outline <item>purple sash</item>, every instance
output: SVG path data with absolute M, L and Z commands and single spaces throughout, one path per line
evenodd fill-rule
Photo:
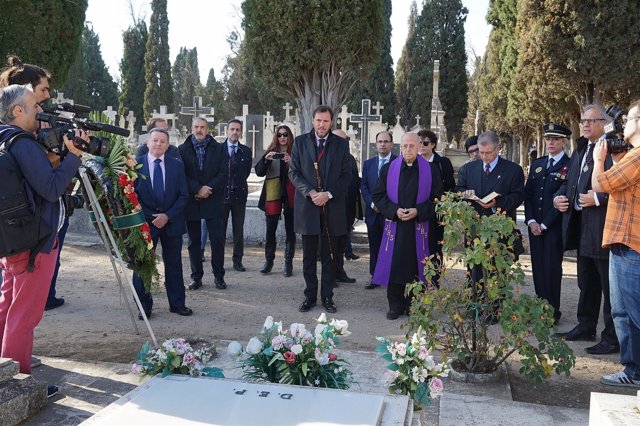
M 389 283 L 392 261 L 394 250 L 397 222 L 386 219 L 382 239 L 372 283 L 383 287 L 387 287 Z M 428 221 L 420 222 L 416 220 L 415 225 L 416 247 L 416 257 L 418 268 L 419 279 L 425 283 L 423 260 L 430 255 L 429 251 L 428 240 L 429 225 Z M 418 190 L 416 204 L 423 203 L 429 199 L 432 184 L 431 167 L 430 163 L 421 156 L 417 156 L 419 175 Z M 402 164 L 403 158 L 400 156 L 391 162 L 387 177 L 387 183 L 386 188 L 388 197 L 393 203 L 398 204 L 399 182 L 399 177 Z

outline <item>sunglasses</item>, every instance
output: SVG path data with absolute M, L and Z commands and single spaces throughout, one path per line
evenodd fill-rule
M 288 132 L 283 132 L 285 133 L 277 133 L 277 136 L 278 138 L 283 137 L 287 137 L 289 136 Z

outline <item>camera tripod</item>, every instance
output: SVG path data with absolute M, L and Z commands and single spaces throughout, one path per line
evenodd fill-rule
M 122 292 L 127 290 L 127 284 L 133 296 L 138 309 L 141 314 L 154 345 L 155 347 L 159 346 L 153 331 L 133 285 L 132 278 L 120 251 L 117 246 L 112 233 L 109 227 L 107 219 L 100 205 L 84 165 L 79 168 L 79 174 L 81 178 L 81 183 L 88 198 L 87 203 L 88 210 L 94 213 L 96 224 L 105 247 L 110 259 L 113 270 L 120 287 L 120 294 L 122 299 Z M 131 307 L 127 297 L 123 297 L 136 333 L 140 333 L 134 316 L 134 312 Z

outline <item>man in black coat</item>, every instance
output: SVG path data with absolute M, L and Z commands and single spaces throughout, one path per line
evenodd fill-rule
M 225 234 L 227 229 L 229 214 L 231 214 L 232 222 L 233 246 L 233 253 L 232 257 L 233 267 L 236 271 L 243 272 L 247 269 L 241 264 L 244 251 L 244 224 L 248 191 L 247 180 L 252 170 L 252 152 L 250 148 L 240 143 L 239 139 L 242 134 L 242 122 L 236 119 L 232 119 L 227 124 L 227 138 L 222 145 L 226 160 L 228 173 L 224 193 L 223 217 Z
M 429 130 L 422 130 L 417 133 L 421 141 L 420 151 L 420 155 L 438 169 L 443 193 L 448 192 L 454 189 L 456 185 L 454 175 L 454 170 L 451 161 L 447 158 L 438 154 L 435 150 L 437 146 L 438 138 L 436 134 Z M 440 221 L 434 218 L 431 229 L 430 240 L 435 249 L 430 253 L 437 255 L 434 259 L 434 264 L 437 268 L 436 273 L 432 279 L 432 283 L 435 287 L 439 287 L 439 281 L 440 275 L 439 270 L 442 263 L 443 253 L 444 226 L 440 224 Z
M 554 309 L 554 322 L 557 323 L 561 317 L 560 304 L 563 253 L 562 244 L 562 226 L 561 215 L 553 205 L 553 197 L 567 177 L 568 171 L 569 156 L 565 154 L 564 148 L 572 131 L 561 124 L 549 123 L 544 126 L 544 137 L 548 155 L 532 161 L 525 187 L 525 222 L 528 228 L 534 285 L 537 296 L 546 299 Z
M 350 155 L 347 141 L 330 132 L 334 114 L 330 107 L 322 105 L 313 110 L 313 129 L 310 133 L 298 136 L 294 143 L 290 165 L 289 176 L 296 188 L 294 208 L 294 226 L 296 233 L 302 234 L 303 258 L 303 273 L 305 280 L 305 299 L 299 308 L 299 312 L 307 312 L 316 304 L 318 283 L 316 259 L 319 245 L 322 265 L 321 280 L 321 298 L 323 306 L 327 312 L 333 313 L 338 311 L 332 297 L 336 276 L 336 256 L 342 255 L 342 239 L 347 232 L 345 197 L 347 189 L 351 180 Z
M 485 203 L 479 200 L 472 201 L 473 206 L 480 216 L 489 216 L 497 213 L 498 209 L 516 221 L 516 210 L 524 200 L 524 172 L 518 164 L 502 158 L 499 155 L 500 144 L 498 135 L 491 130 L 478 135 L 478 145 L 480 161 L 471 161 L 466 163 L 460 168 L 458 176 L 458 184 L 455 189 L 456 192 L 463 192 L 465 197 L 477 196 L 481 199 L 494 192 L 500 195 Z M 471 271 L 471 276 L 474 282 L 480 282 L 483 276 L 482 266 L 476 265 Z M 491 322 L 497 322 L 499 306 L 493 306 L 494 311 L 489 318 Z
M 562 214 L 562 229 L 564 250 L 577 250 L 577 277 L 580 290 L 577 312 L 578 324 L 569 332 L 557 334 L 567 340 L 595 340 L 601 301 L 604 295 L 603 316 L 605 326 L 599 343 L 584 350 L 591 354 L 606 354 L 619 352 L 619 345 L 612 317 L 609 293 L 609 249 L 602 248 L 602 240 L 609 194 L 602 192 L 593 192 L 591 185 L 591 177 L 593 170 L 593 149 L 597 141 L 604 133 L 604 126 L 608 120 L 605 112 L 602 106 L 593 104 L 585 107 L 581 118 L 584 138 L 579 138 L 577 148 L 570 161 L 568 177 L 554 197 L 553 204 Z M 604 165 L 606 171 L 614 164 L 609 154 Z
M 519 165 L 498 156 L 500 145 L 498 135 L 492 131 L 487 131 L 478 136 L 478 145 L 481 161 L 473 161 L 465 163 L 459 170 L 458 179 L 458 184 L 455 189 L 456 192 L 462 192 L 468 197 L 475 195 L 481 199 L 493 192 L 500 194 L 498 197 L 485 204 L 478 200 L 473 202 L 473 207 L 482 216 L 488 216 L 494 214 L 499 208 L 516 222 L 516 209 L 522 202 L 524 198 L 524 172 Z
M 211 263 L 215 278 L 216 289 L 226 289 L 224 262 L 224 253 L 225 231 L 222 214 L 224 188 L 227 181 L 227 167 L 226 156 L 221 145 L 216 142 L 208 133 L 206 120 L 197 116 L 192 123 L 192 133 L 179 148 L 180 155 L 184 164 L 189 192 L 189 200 L 185 208 L 185 218 L 190 242 L 188 248 L 191 267 L 191 282 L 188 289 L 195 290 L 201 287 L 204 273 L 201 251 L 201 219 L 205 219 L 207 229 L 209 233 L 211 246 Z

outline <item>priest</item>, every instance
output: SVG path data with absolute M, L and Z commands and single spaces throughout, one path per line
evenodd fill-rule
M 431 235 L 432 224 L 436 219 L 433 200 L 442 194 L 442 180 L 437 167 L 433 167 L 419 155 L 420 140 L 416 133 L 407 133 L 402 137 L 400 146 L 401 156 L 381 168 L 377 186 L 373 194 L 373 202 L 385 218 L 385 227 L 372 283 L 386 288 L 389 307 L 387 319 L 394 320 L 404 313 L 408 314 L 411 298 L 404 295 L 406 284 L 419 280 L 425 282 L 424 270 L 425 260 L 433 250 L 436 242 Z

